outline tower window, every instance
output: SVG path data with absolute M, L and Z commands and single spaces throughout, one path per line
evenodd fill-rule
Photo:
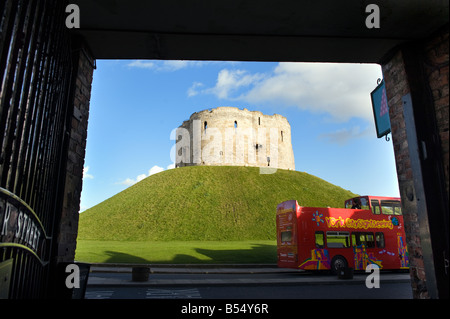
M 284 135 L 282 130 L 281 132 L 281 139 L 282 143 L 284 139 Z
M 206 134 L 207 125 L 207 121 L 205 121 L 204 124 L 204 131 Z
M 234 128 L 237 128 L 237 121 L 234 121 Z

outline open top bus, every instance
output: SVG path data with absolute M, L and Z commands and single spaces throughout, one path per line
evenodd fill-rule
M 400 198 L 392 197 L 368 196 L 360 196 L 345 201 L 345 208 L 301 207 L 296 200 L 291 200 L 280 203 L 277 207 L 276 223 L 277 227 L 277 244 L 278 266 L 284 268 L 294 268 L 306 270 L 331 270 L 334 274 L 341 268 L 352 268 L 356 270 L 365 270 L 369 264 L 375 264 L 381 269 L 409 269 L 408 253 L 405 238 L 405 233 Z

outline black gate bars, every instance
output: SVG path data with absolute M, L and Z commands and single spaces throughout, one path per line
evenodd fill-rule
M 52 255 L 51 243 L 57 229 L 56 225 L 61 209 L 61 176 L 65 155 L 64 149 L 69 100 L 71 93 L 71 76 L 72 70 L 70 37 L 64 23 L 65 19 L 65 1 L 51 0 L 1 0 L 0 5 L 0 145 L 1 149 L 0 162 L 0 186 L 4 194 L 12 194 L 19 198 L 28 208 L 38 221 L 31 224 L 27 213 L 20 211 L 6 195 L 0 199 L 0 266 L 12 263 L 8 285 L 0 283 L 0 291 L 7 291 L 6 295 L 10 298 L 42 298 L 48 294 L 49 271 Z M 32 243 L 36 234 L 41 232 L 36 225 L 42 225 L 46 239 L 42 241 L 46 254 L 37 254 L 33 246 L 25 245 L 24 238 L 28 235 L 28 243 Z M 28 233 L 20 233 L 26 225 Z M 15 233 L 11 233 L 11 229 L 15 229 Z

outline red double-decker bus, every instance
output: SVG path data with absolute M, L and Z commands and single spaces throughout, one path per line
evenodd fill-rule
M 400 198 L 372 196 L 362 196 L 347 200 L 344 208 L 301 207 L 295 199 L 278 204 L 276 217 L 278 266 L 285 268 L 295 268 L 307 270 L 331 270 L 334 274 L 342 267 L 357 270 L 365 270 L 368 264 L 375 264 L 381 269 L 405 269 L 409 267 L 407 246 L 405 240 L 405 233 Z

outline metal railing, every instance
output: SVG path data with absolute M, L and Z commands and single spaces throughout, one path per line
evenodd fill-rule
M 64 23 L 65 17 L 65 1 L 51 0 L 1 0 L 0 5 L 0 149 L 0 186 L 3 190 L 0 200 L 0 264 L 9 265 L 8 288 L 4 282 L 0 290 L 7 291 L 8 298 L 44 298 L 48 293 L 50 267 L 52 255 L 52 239 L 55 235 L 62 203 L 61 195 L 61 175 L 67 155 L 65 149 L 66 129 L 71 91 L 72 66 L 70 37 Z M 45 234 L 42 240 L 36 239 L 41 233 Z M 42 246 L 36 247 L 37 242 Z

